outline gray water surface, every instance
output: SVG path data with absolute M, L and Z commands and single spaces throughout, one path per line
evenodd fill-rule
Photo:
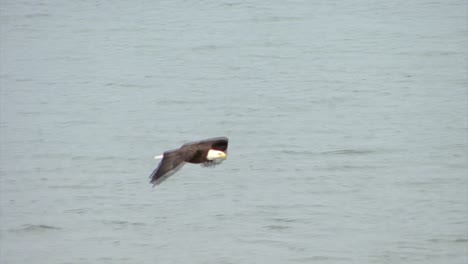
M 1 146 L 0 263 L 9 263 L 413 263 L 468 263 L 468 98 L 467 1 L 201 1 L 1 1 L 0 5 L 0 93 Z M 147 177 L 158 163 L 152 157 L 186 142 L 216 136 L 230 137 L 229 159 L 212 170 L 190 164 L 153 190 Z

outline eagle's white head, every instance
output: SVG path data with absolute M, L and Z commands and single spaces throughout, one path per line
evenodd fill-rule
M 225 152 L 217 150 L 210 149 L 207 154 L 206 158 L 208 159 L 206 160 L 225 160 L 227 158 L 227 154 Z

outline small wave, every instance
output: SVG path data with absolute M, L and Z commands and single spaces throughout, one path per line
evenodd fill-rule
M 296 219 L 284 218 L 272 218 L 271 220 L 276 222 L 287 223 L 295 222 L 297 221 Z
M 101 221 L 105 224 L 109 225 L 126 226 L 144 226 L 147 224 L 140 222 L 132 222 L 120 220 L 104 220 L 106 221 Z
M 321 153 L 311 151 L 303 150 L 302 151 L 298 150 L 285 150 L 280 152 L 290 155 L 318 155 Z
M 72 209 L 64 210 L 65 213 L 70 213 L 83 214 L 87 211 L 91 209 L 87 208 L 74 208 L 76 209 Z
M 380 152 L 380 150 L 372 149 L 340 149 L 342 150 L 337 150 L 318 152 L 307 150 L 281 150 L 281 152 L 290 155 L 308 155 L 312 156 L 327 155 L 363 155 L 374 154 Z
M 30 14 L 26 14 L 25 17 L 28 18 L 34 18 L 49 17 L 50 15 L 51 14 L 43 13 L 32 13 Z
M 10 231 L 15 232 L 36 232 L 41 231 L 56 230 L 60 230 L 63 228 L 47 225 L 38 224 L 40 225 L 29 224 L 27 224 L 20 227 L 21 228 L 10 229 Z
M 300 263 L 310 263 L 317 262 L 317 261 L 321 262 L 325 261 L 333 263 L 334 262 L 340 262 L 349 263 L 350 261 L 350 259 L 349 258 L 339 257 L 325 256 L 320 255 L 316 256 L 306 257 L 293 259 L 293 261 Z
M 330 171 L 339 171 L 358 170 L 372 170 L 381 168 L 385 168 L 385 166 L 373 165 L 341 165 L 337 166 L 325 166 L 315 167 L 315 170 Z
M 340 150 L 328 151 L 322 152 L 322 154 L 327 155 L 360 155 L 371 154 L 376 152 L 375 150 L 365 149 L 342 149 L 344 150 Z
M 167 105 L 184 105 L 188 103 L 187 101 L 179 100 L 166 100 L 162 101 L 159 101 L 158 104 Z
M 118 159 L 118 157 L 114 156 L 102 156 L 98 157 L 95 157 L 94 160 L 99 161 L 106 161 L 110 160 L 110 161 Z
M 147 88 L 151 86 L 137 84 L 129 83 L 117 83 L 112 82 L 104 84 L 106 86 L 113 86 L 129 88 Z
M 449 242 L 454 243 L 466 243 L 468 242 L 468 238 L 464 238 L 448 239 L 435 238 L 433 239 L 429 239 L 428 241 L 436 243 L 445 242 L 445 243 Z
M 200 50 L 201 51 L 208 51 L 219 50 L 225 48 L 225 47 L 217 45 L 198 45 L 200 46 L 193 47 L 192 50 L 196 51 Z
M 102 188 L 103 185 L 99 185 L 83 184 L 71 184 L 67 185 L 63 184 L 64 185 L 51 185 L 47 188 L 54 189 L 78 189 L 76 190 L 83 189 L 95 189 Z
M 290 228 L 289 226 L 279 225 L 268 225 L 264 227 L 271 230 L 282 230 Z

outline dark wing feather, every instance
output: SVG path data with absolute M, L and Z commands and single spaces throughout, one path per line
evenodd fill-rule
M 213 141 L 211 148 L 217 150 L 224 151 L 222 152 L 227 152 L 228 144 L 228 139 L 224 137 L 220 138 L 219 138 Z
M 184 154 L 188 154 L 175 149 L 174 151 L 168 151 L 163 154 L 163 158 L 156 169 L 152 173 L 150 176 L 151 180 L 150 183 L 154 186 L 159 184 L 165 180 L 179 170 L 184 164 L 186 158 Z
M 226 137 L 218 137 L 214 138 L 206 139 L 205 140 L 189 143 L 183 145 L 182 148 L 187 147 L 201 149 L 207 149 L 205 150 L 213 149 L 222 151 L 226 152 L 228 147 L 228 138 Z

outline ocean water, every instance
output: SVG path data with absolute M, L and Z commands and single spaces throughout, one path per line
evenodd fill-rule
M 35 263 L 319 263 L 468 263 L 468 244 L 468 28 L 467 1 L 230 1 L 22 1 L 4 0 L 0 2 L 0 173 L 0 263 Z M 189 164 L 154 190 L 147 177 L 158 163 L 152 157 L 187 142 L 215 136 L 230 137 L 229 159 L 214 169 Z

